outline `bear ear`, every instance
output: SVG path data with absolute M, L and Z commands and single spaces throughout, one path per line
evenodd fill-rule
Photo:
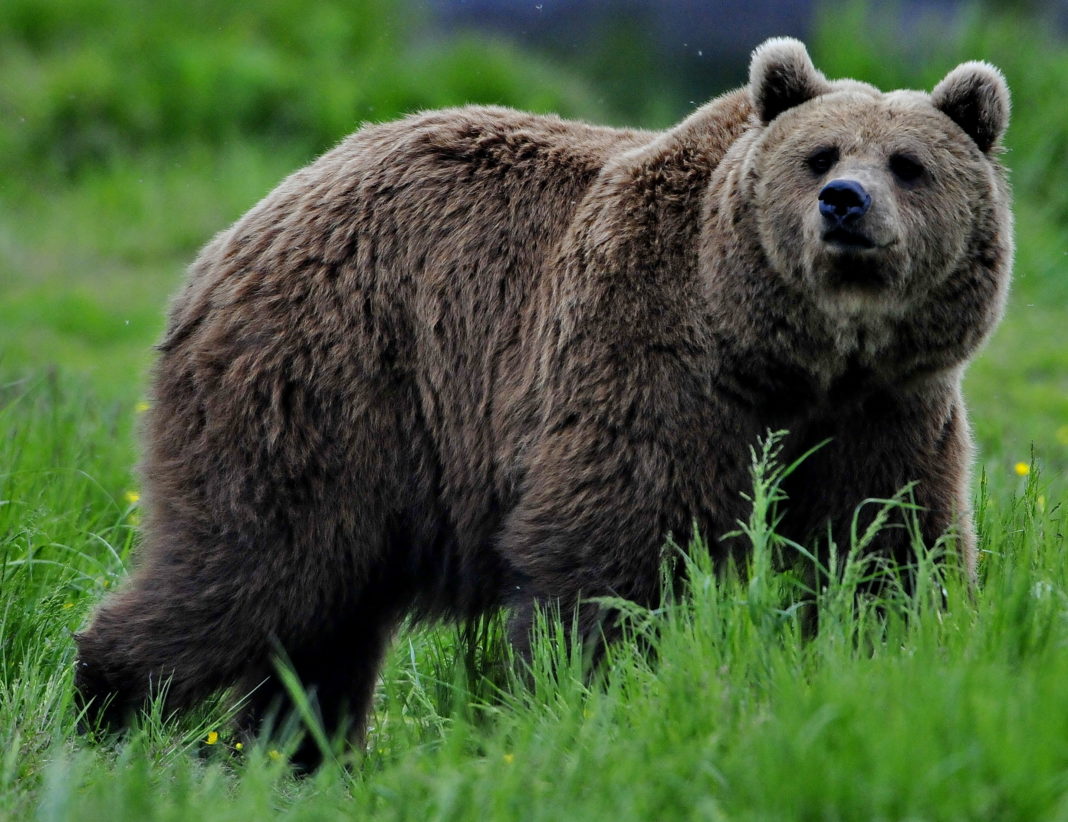
M 749 87 L 756 110 L 763 123 L 767 124 L 784 111 L 831 90 L 828 80 L 813 65 L 804 45 L 798 40 L 783 37 L 769 39 L 755 49 L 751 57 Z
M 988 152 L 998 144 L 1007 127 L 1010 109 L 1010 95 L 1005 79 L 999 70 L 988 63 L 976 61 L 962 64 L 950 72 L 934 89 L 931 96 L 932 104 L 956 122 L 975 142 L 983 152 Z

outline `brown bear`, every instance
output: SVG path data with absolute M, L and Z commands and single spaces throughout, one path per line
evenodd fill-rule
M 312 694 L 328 732 L 348 718 L 362 735 L 383 650 L 404 616 L 469 620 L 501 606 L 514 610 L 513 638 L 523 649 L 536 602 L 577 608 L 578 626 L 590 638 L 612 630 L 588 599 L 610 595 L 650 605 L 660 596 L 666 539 L 684 544 L 697 528 L 719 559 L 745 550 L 725 535 L 749 514 L 750 448 L 769 430 L 788 430 L 784 460 L 829 440 L 788 479 L 784 534 L 800 541 L 828 533 L 844 545 L 857 505 L 913 484 L 923 538 L 932 543 L 951 530 L 966 569 L 974 568 L 976 546 L 968 514 L 970 437 L 960 390 L 963 367 L 1000 318 L 1013 251 L 1009 189 L 997 156 L 1009 113 L 1009 94 L 999 71 L 978 61 L 956 67 L 930 94 L 825 79 L 797 40 L 773 39 L 754 51 L 748 86 L 715 99 L 667 132 L 617 130 L 497 108 L 471 107 L 426 113 L 363 129 L 286 181 L 201 252 L 172 308 L 156 369 L 142 467 L 145 513 L 140 562 L 128 586 L 105 602 L 79 640 L 76 689 L 100 720 L 121 722 L 166 680 L 167 707 L 182 708 L 227 685 L 250 697 L 244 723 L 251 732 L 283 695 L 273 660 L 283 653 Z M 869 549 L 906 562 L 910 551 L 907 529 L 887 529 Z

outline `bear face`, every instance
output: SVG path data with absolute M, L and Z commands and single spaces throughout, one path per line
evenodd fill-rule
M 849 91 L 822 96 L 782 115 L 770 126 L 751 156 L 755 183 L 751 194 L 759 220 L 760 239 L 773 266 L 796 285 L 816 295 L 829 310 L 907 313 L 958 269 L 969 248 L 974 227 L 997 184 L 991 164 L 973 143 L 959 140 L 959 129 L 920 95 L 904 94 L 873 97 Z
M 762 243 L 774 267 L 806 290 L 821 295 L 826 305 L 906 313 L 957 269 L 969 247 L 975 216 L 994 186 L 990 165 L 975 145 L 957 138 L 955 125 L 918 95 L 873 96 L 841 91 L 815 99 L 778 117 L 759 141 L 751 157 L 756 182 L 752 192 Z
M 885 93 L 856 81 L 828 81 L 812 65 L 799 42 L 779 38 L 764 45 L 754 54 L 749 89 L 758 123 L 732 146 L 712 183 L 712 209 L 730 217 L 707 228 L 709 254 L 704 264 L 714 279 L 735 266 L 727 256 L 736 249 L 721 238 L 743 225 L 750 239 L 741 239 L 748 269 L 774 273 L 794 298 L 811 305 L 826 323 L 866 326 L 887 344 L 907 338 L 909 327 L 929 337 L 933 304 L 940 302 L 946 312 L 957 299 L 971 324 L 947 358 L 936 358 L 939 367 L 968 356 L 1001 316 L 1012 253 L 1010 199 L 1005 174 L 997 158 L 1009 111 L 1008 92 L 1000 72 L 984 63 L 966 63 L 949 74 L 930 95 L 906 90 Z M 933 350 L 953 340 L 926 340 Z

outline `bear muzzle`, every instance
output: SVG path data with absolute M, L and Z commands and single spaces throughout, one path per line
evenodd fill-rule
M 895 209 L 892 199 L 879 180 L 862 171 L 856 175 L 839 177 L 826 183 L 818 193 L 814 226 L 821 240 L 812 262 L 812 268 L 822 286 L 836 293 L 843 291 L 865 293 L 871 296 L 888 293 L 899 286 L 904 265 L 897 244 Z
M 872 197 L 858 181 L 847 179 L 835 179 L 828 183 L 820 192 L 818 198 L 818 207 L 824 223 L 823 240 L 848 249 L 869 249 L 876 247 L 876 242 L 863 231 L 861 220 L 871 207 Z

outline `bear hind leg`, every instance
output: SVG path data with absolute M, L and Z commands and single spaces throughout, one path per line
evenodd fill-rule
M 75 691 L 78 707 L 84 711 L 83 727 L 89 729 L 100 726 L 114 731 L 129 724 L 134 715 L 156 696 L 162 697 L 167 713 L 187 707 L 236 679 L 249 656 L 256 654 L 256 637 L 260 634 L 254 616 L 237 607 L 222 607 L 167 581 L 140 574 L 100 609 L 88 628 L 76 636 L 78 652 L 75 668 Z
M 318 635 L 314 641 L 288 648 L 277 647 L 266 665 L 246 672 L 235 692 L 243 700 L 237 722 L 239 733 L 245 739 L 276 736 L 294 730 L 301 734 L 301 740 L 289 760 L 299 769 L 312 770 L 323 761 L 322 742 L 309 727 L 279 670 L 288 669 L 307 700 L 307 707 L 335 753 L 339 741 L 362 747 L 364 742 L 378 676 L 384 654 L 403 613 L 401 609 L 361 608 L 357 613 Z

